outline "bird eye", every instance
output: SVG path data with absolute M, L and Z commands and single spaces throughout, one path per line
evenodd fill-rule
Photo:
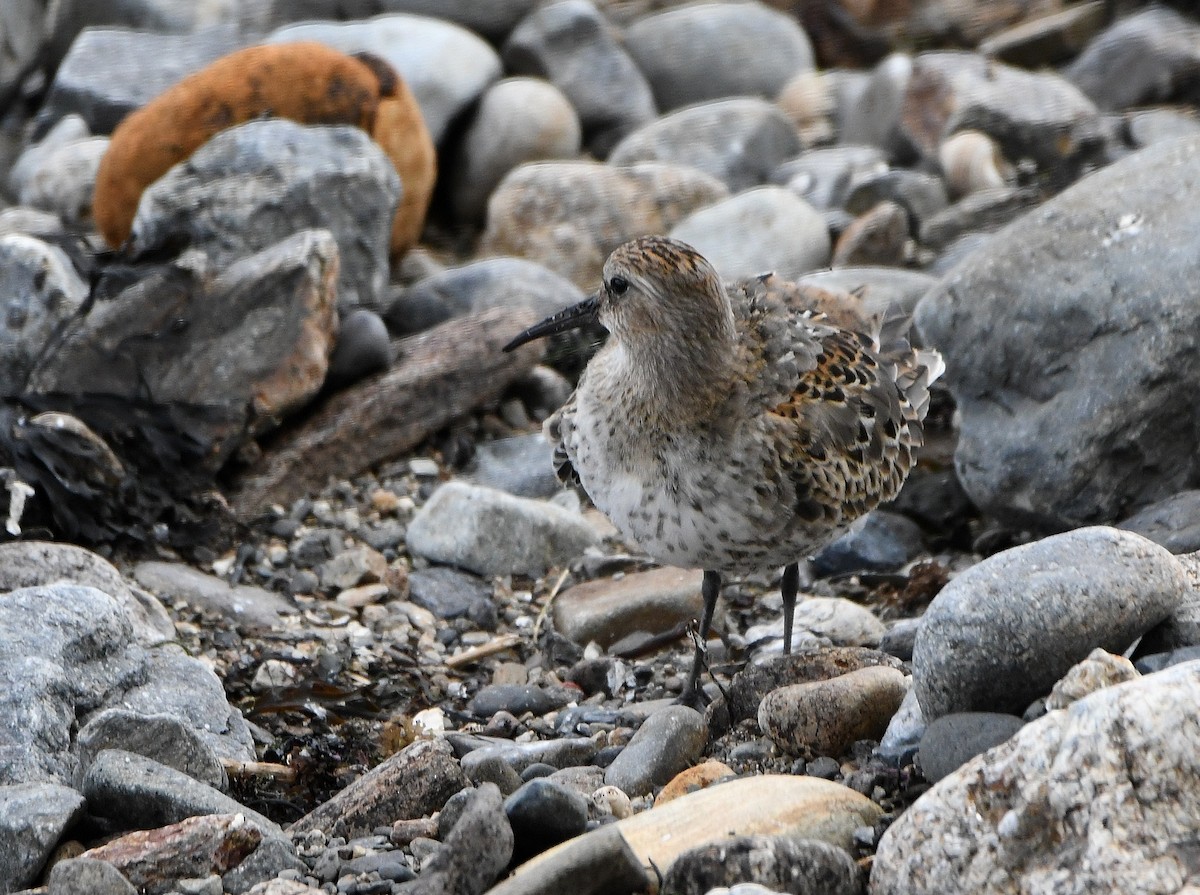
M 616 296 L 622 295 L 629 289 L 629 282 L 620 276 L 613 276 L 608 283 L 608 289 L 610 293 Z

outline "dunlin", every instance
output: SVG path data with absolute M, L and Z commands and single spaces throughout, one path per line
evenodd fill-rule
M 623 534 L 664 564 L 703 569 L 701 633 L 684 699 L 695 698 L 706 640 L 724 575 L 783 565 L 784 650 L 789 652 L 799 579 L 798 563 L 876 505 L 895 496 L 913 464 L 929 400 L 928 386 L 943 370 L 939 355 L 907 347 L 882 354 L 871 335 L 834 325 L 828 316 L 789 306 L 766 277 L 725 286 L 710 263 L 689 245 L 650 235 L 615 249 L 604 266 L 602 287 L 588 299 L 528 329 L 505 349 L 599 319 L 611 336 L 587 366 L 572 397 L 545 424 L 560 479 L 580 485 Z

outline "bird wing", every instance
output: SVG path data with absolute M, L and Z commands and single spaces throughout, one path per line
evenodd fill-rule
M 568 454 L 565 444 L 569 442 L 574 429 L 574 417 L 576 409 L 576 396 L 574 392 L 562 407 L 545 420 L 542 431 L 553 450 L 553 466 L 557 477 L 564 485 L 581 487 L 580 478 Z

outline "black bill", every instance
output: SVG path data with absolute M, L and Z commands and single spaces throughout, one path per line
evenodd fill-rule
M 580 302 L 561 311 L 525 330 L 504 346 L 503 351 L 509 352 L 520 346 L 536 339 L 585 326 L 596 320 L 599 308 L 599 299 L 596 294 Z

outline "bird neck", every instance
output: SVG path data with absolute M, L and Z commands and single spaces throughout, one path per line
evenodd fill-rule
M 682 328 L 650 338 L 639 339 L 632 344 L 617 344 L 616 349 L 620 355 L 618 367 L 623 386 L 643 403 L 648 411 L 684 421 L 693 413 L 702 414 L 723 400 L 728 394 L 734 381 L 734 356 L 736 352 L 736 333 L 731 315 L 717 327 Z

